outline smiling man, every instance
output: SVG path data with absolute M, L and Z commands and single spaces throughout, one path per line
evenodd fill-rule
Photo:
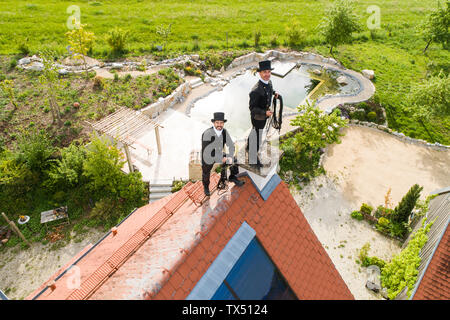
M 260 158 L 257 156 L 262 139 L 262 133 L 266 123 L 267 119 L 271 116 L 273 112 L 269 110 L 271 105 L 273 95 L 278 98 L 278 94 L 273 89 L 272 83 L 270 79 L 273 68 L 271 68 L 271 60 L 260 61 L 257 71 L 259 74 L 260 79 L 254 86 L 249 94 L 249 107 L 251 115 L 252 130 L 248 139 L 247 145 L 247 149 L 249 152 L 249 163 L 261 166 Z M 254 145 L 254 144 L 256 144 L 256 149 Z
M 236 174 L 238 174 L 238 169 L 234 155 L 235 147 L 232 139 L 228 132 L 223 128 L 226 121 L 224 113 L 220 112 L 216 112 L 211 120 L 213 126 L 207 129 L 202 135 L 202 180 L 204 188 L 204 192 L 206 196 L 210 196 L 209 188 L 210 180 L 210 171 L 215 163 L 219 163 L 223 164 L 227 163 L 232 164 L 230 167 L 230 175 L 228 180 L 235 183 L 237 186 L 241 186 L 245 183 L 237 179 Z M 226 144 L 228 148 L 228 154 L 224 152 L 224 147 Z

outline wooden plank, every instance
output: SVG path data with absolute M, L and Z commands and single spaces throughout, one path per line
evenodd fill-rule
M 111 114 L 100 120 L 95 123 L 99 128 L 102 128 L 111 124 L 118 120 L 121 120 L 126 114 L 126 110 L 122 108 L 112 114 Z

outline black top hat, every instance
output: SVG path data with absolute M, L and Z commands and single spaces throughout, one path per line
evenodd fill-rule
M 215 112 L 214 114 L 214 118 L 210 120 L 212 121 L 210 122 L 218 121 L 222 121 L 227 122 L 226 118 L 225 120 L 224 117 L 224 113 L 222 112 Z
M 271 68 L 271 61 L 269 60 L 263 60 L 265 61 L 260 61 L 259 64 L 259 68 L 258 66 L 257 72 L 259 72 L 265 70 L 272 70 L 275 68 Z

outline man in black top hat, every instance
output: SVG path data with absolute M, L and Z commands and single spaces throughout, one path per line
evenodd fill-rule
M 213 126 L 207 129 L 202 135 L 202 180 L 204 188 L 204 192 L 206 196 L 210 195 L 209 189 L 210 179 L 210 171 L 215 163 L 233 163 L 230 167 L 230 175 L 228 180 L 235 183 L 237 186 L 241 186 L 245 183 L 237 179 L 238 169 L 234 155 L 235 148 L 233 140 L 227 131 L 223 128 L 226 121 L 223 112 L 216 112 L 213 119 L 211 119 Z M 224 147 L 226 144 L 228 148 L 228 155 L 224 151 Z
M 259 150 L 262 139 L 262 132 L 266 124 L 267 119 L 271 116 L 273 112 L 269 110 L 272 102 L 273 94 L 277 99 L 278 95 L 273 89 L 272 83 L 270 79 L 271 73 L 271 61 L 266 60 L 264 61 L 260 61 L 257 71 L 259 73 L 260 79 L 254 86 L 249 94 L 249 108 L 251 113 L 252 131 L 248 139 L 247 148 L 249 151 L 249 162 L 253 165 L 256 158 L 256 163 L 259 167 L 261 163 L 257 154 Z M 256 154 L 254 154 L 255 147 L 250 145 L 256 143 Z

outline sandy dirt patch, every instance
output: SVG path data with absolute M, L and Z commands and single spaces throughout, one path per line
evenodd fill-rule
M 18 246 L 11 248 L 6 248 L 0 252 L 0 289 L 6 294 L 9 299 L 23 299 L 38 288 L 54 274 L 60 268 L 70 261 L 79 252 L 90 243 L 94 244 L 106 233 L 102 231 L 92 230 L 87 233 L 75 237 L 65 246 L 55 250 L 51 250 L 52 243 L 44 245 L 40 243 L 33 243 L 31 247 L 27 249 L 22 249 Z M 76 241 L 77 238 L 82 241 Z
M 384 197 L 388 189 L 392 187 L 391 196 L 392 202 L 395 206 L 415 182 L 424 187 L 422 194 L 422 200 L 432 191 L 448 186 L 450 182 L 450 160 L 448 151 L 436 151 L 428 148 L 405 143 L 383 132 L 365 127 L 350 127 L 345 129 L 345 135 L 341 144 L 335 144 L 328 149 L 323 163 L 327 174 L 316 178 L 299 192 L 293 192 L 296 201 L 344 280 L 356 299 L 378 299 L 382 298 L 365 288 L 367 278 L 366 269 L 356 263 L 359 251 L 365 243 L 370 242 L 369 256 L 378 256 L 388 262 L 396 253 L 401 251 L 398 241 L 390 239 L 377 232 L 371 225 L 364 221 L 356 221 L 349 216 L 351 212 L 358 209 L 363 201 L 375 207 L 384 203 Z
M 374 207 L 384 203 L 384 197 L 389 188 L 392 188 L 391 195 L 393 203 L 397 204 L 406 193 L 412 185 L 416 183 L 424 187 L 421 195 L 423 200 L 433 191 L 450 185 L 450 151 L 438 151 L 425 147 L 404 142 L 384 132 L 370 128 L 353 126 L 344 129 L 345 136 L 340 144 L 333 145 L 328 150 L 323 163 L 325 170 L 331 174 L 338 176 L 346 198 L 356 203 L 367 201 Z

